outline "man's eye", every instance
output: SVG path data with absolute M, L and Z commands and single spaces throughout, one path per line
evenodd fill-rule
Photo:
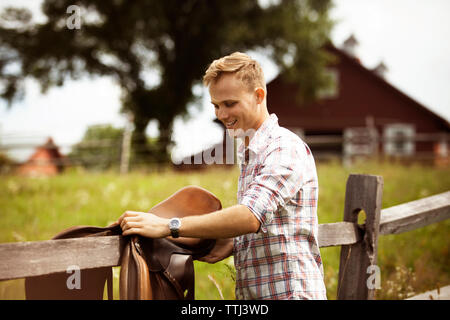
M 230 107 L 234 106 L 237 102 L 235 101 L 230 101 L 232 102 L 227 102 L 225 103 L 226 107 Z

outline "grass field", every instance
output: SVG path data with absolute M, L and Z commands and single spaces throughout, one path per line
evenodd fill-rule
M 151 207 L 186 185 L 198 185 L 211 191 L 221 200 L 224 207 L 236 204 L 238 169 L 211 169 L 203 172 L 182 173 L 169 170 L 156 172 L 133 172 L 123 177 L 114 172 L 100 173 L 90 173 L 74 170 L 52 178 L 26 178 L 14 176 L 0 176 L 0 242 L 47 240 L 61 230 L 74 225 L 87 225 L 104 226 L 114 221 L 126 210 L 147 211 Z M 381 269 L 381 289 L 376 292 L 377 299 L 403 299 L 414 294 L 450 284 L 450 240 L 449 236 L 450 220 L 398 235 L 380 236 L 377 262 Z M 319 183 L 320 187 L 318 211 L 319 223 L 342 222 L 346 179 L 350 173 L 360 173 L 380 175 L 384 178 L 383 208 L 450 190 L 450 169 L 439 169 L 417 165 L 407 166 L 388 164 L 363 163 L 350 168 L 344 168 L 338 164 L 318 164 Z M 195 261 L 196 275 L 196 299 L 234 299 L 234 271 L 232 257 L 214 265 Z M 335 299 L 336 295 L 340 247 L 321 248 L 328 299 Z M 0 299 L 24 299 L 23 279 L 0 282 Z M 115 270 L 115 298 L 118 298 L 118 266 Z

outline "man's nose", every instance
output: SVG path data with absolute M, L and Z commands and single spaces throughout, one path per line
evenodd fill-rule
M 217 109 L 217 113 L 216 115 L 219 120 L 222 121 L 226 120 L 228 118 L 228 114 L 225 108 L 219 106 L 218 111 Z

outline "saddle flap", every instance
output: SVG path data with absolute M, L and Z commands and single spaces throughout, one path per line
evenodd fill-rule
M 176 291 L 178 295 L 179 299 L 194 299 L 195 295 L 195 275 L 192 256 L 189 256 L 177 254 L 173 254 L 171 257 L 170 262 L 168 267 L 164 273 L 166 277 L 171 283 Z
M 139 242 L 141 248 L 149 269 L 152 272 L 157 272 L 165 270 L 169 265 L 171 256 L 176 253 L 181 254 L 190 255 L 191 251 L 180 247 L 175 244 L 169 240 L 164 238 L 160 239 L 153 239 L 140 237 Z
M 172 254 L 170 260 L 169 267 L 163 271 L 150 273 L 151 277 L 151 283 L 153 294 L 153 300 L 175 300 L 194 299 L 195 295 L 195 282 L 194 280 L 195 276 L 192 258 L 190 255 L 178 254 Z

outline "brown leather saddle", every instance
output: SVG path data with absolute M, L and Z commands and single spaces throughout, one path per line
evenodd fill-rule
M 206 255 L 215 245 L 215 239 L 182 238 L 172 238 L 152 239 L 134 235 L 124 237 L 125 245 L 121 255 L 119 288 L 121 300 L 175 300 L 184 299 L 193 300 L 195 296 L 194 266 L 193 261 Z M 68 289 L 67 280 L 70 275 L 66 272 L 26 278 L 25 283 L 26 299 L 57 300 L 63 299 L 78 300 L 99 300 L 103 299 L 105 283 L 107 281 L 108 299 L 112 299 L 112 267 L 80 270 L 80 288 Z M 204 189 L 194 186 L 190 186 L 181 189 L 162 202 L 150 209 L 152 213 L 165 218 L 199 215 L 222 209 L 220 201 L 211 193 Z M 59 239 L 121 235 L 120 225 L 106 227 L 78 226 L 67 229 L 57 234 L 51 239 Z

